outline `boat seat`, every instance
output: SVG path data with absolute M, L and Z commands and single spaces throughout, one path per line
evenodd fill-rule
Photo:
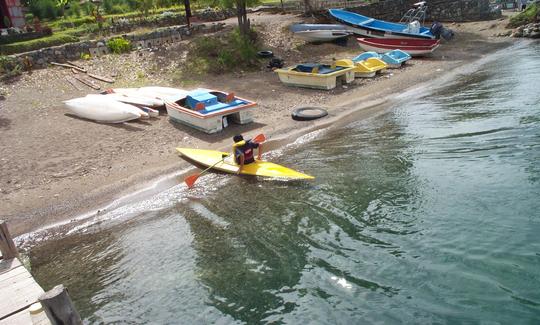
M 208 107 L 214 105 L 218 103 L 217 96 L 213 95 L 206 90 L 198 89 L 196 90 L 191 92 L 186 98 L 186 102 L 188 107 L 192 109 L 197 109 L 197 107 L 202 107 L 197 105 L 201 103 L 205 106 L 203 107 Z
M 356 24 L 359 25 L 366 25 L 376 20 L 372 18 L 370 19 L 369 19 L 360 23 Z
M 312 73 L 315 68 L 319 69 L 320 64 L 314 63 L 306 63 L 302 64 L 298 64 L 295 69 L 296 71 L 303 72 Z

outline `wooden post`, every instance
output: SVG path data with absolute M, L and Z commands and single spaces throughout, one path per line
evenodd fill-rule
M 48 317 L 53 325 L 81 325 L 83 324 L 79 314 L 75 308 L 70 298 L 66 288 L 62 285 L 58 285 L 40 296 L 39 300 L 45 310 Z
M 4 220 L 0 220 L 0 250 L 4 259 L 6 260 L 14 258 L 18 256 L 18 251 L 12 239 L 8 229 L 7 224 Z

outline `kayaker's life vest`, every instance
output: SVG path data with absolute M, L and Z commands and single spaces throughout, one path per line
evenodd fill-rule
M 253 149 L 258 147 L 258 144 L 247 141 L 242 140 L 234 144 L 233 147 L 235 154 L 235 159 L 237 164 L 240 164 L 240 155 L 244 155 L 244 164 L 249 164 L 255 162 Z

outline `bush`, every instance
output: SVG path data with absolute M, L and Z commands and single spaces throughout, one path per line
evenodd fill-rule
M 76 1 L 72 1 L 70 4 L 69 10 L 68 8 L 66 11 L 66 16 L 77 17 L 77 18 L 81 16 L 81 9 L 80 4 Z
M 535 22 L 539 14 L 538 9 L 538 5 L 537 3 L 533 3 L 524 11 L 510 18 L 510 21 L 507 27 L 511 28 L 515 28 L 524 25 Z
M 35 0 L 33 1 L 29 1 L 29 5 L 28 7 L 30 11 L 33 15 L 38 17 L 41 19 L 47 18 L 50 19 L 54 19 L 58 16 L 60 12 L 60 8 L 56 6 L 56 2 L 53 0 Z
M 125 39 L 121 37 L 117 37 L 119 38 L 114 38 L 107 41 L 107 45 L 111 52 L 117 54 L 128 52 L 131 50 L 132 46 L 130 41 Z
M 189 62 L 198 62 L 199 67 L 206 67 L 205 71 L 198 71 L 201 73 L 207 72 L 216 73 L 220 73 L 237 70 L 239 66 L 246 69 L 258 66 L 257 47 L 255 42 L 242 36 L 236 28 L 235 30 L 226 37 L 219 38 L 206 36 L 198 38 L 194 41 L 188 55 Z M 201 65 L 201 60 L 206 63 Z
M 53 28 L 55 27 L 61 29 L 78 27 L 86 24 L 90 24 L 95 23 L 95 18 L 91 16 L 84 16 L 86 17 L 74 18 L 69 18 L 58 21 L 56 21 L 50 24 Z
M 25 22 L 31 24 L 33 22 L 34 16 L 32 13 L 28 13 L 24 15 L 25 19 Z
M 17 43 L 4 45 L 0 45 L 0 54 L 8 55 L 9 54 L 20 53 L 39 49 L 73 42 L 76 42 L 80 39 L 74 36 L 62 33 L 58 33 L 51 36 L 41 38 Z
M 8 79 L 21 74 L 22 68 L 20 64 L 16 61 L 16 59 L 9 57 L 0 55 L 0 73 L 1 79 Z

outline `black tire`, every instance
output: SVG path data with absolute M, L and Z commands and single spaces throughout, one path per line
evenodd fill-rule
M 313 120 L 324 117 L 328 115 L 328 113 L 325 109 L 318 107 L 302 107 L 294 110 L 291 115 L 293 120 L 302 121 L 308 121 Z
M 261 51 L 257 52 L 258 57 L 264 58 L 268 58 L 273 57 L 273 52 L 268 50 L 263 50 L 265 51 Z

